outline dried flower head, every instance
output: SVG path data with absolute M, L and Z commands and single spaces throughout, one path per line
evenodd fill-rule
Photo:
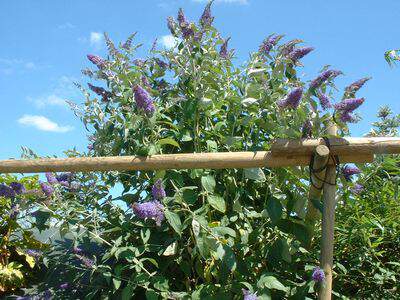
M 371 77 L 366 77 L 361 79 L 360 79 L 354 82 L 345 88 L 345 92 L 348 94 L 353 94 L 359 90 L 365 83 L 371 79 Z

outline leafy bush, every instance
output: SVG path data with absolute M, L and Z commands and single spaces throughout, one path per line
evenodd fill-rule
M 312 231 L 304 220 L 309 186 L 307 173 L 303 167 L 281 169 L 252 169 L 140 171 L 81 174 L 47 174 L 49 183 L 57 192 L 48 193 L 52 200 L 41 206 L 40 230 L 55 227 L 64 238 L 44 254 L 43 262 L 49 270 L 46 278 L 35 290 L 50 290 L 58 299 L 97 298 L 136 299 L 233 299 L 250 298 L 255 292 L 259 299 L 301 298 L 313 296 L 318 285 L 312 279 L 312 270 L 318 264 L 317 249 L 310 248 Z M 82 71 L 92 79 L 87 88 L 79 84 L 87 99 L 83 106 L 70 104 L 90 133 L 88 153 L 68 152 L 69 156 L 145 155 L 178 153 L 268 150 L 273 140 L 278 137 L 300 138 L 325 136 L 328 123 L 337 122 L 342 136 L 348 135 L 347 122 L 355 122 L 359 118 L 352 113 L 365 100 L 354 95 L 369 78 L 358 80 L 345 89 L 342 100 L 332 106 L 331 101 L 335 92 L 333 81 L 342 72 L 324 67 L 319 75 L 308 84 L 298 74 L 302 57 L 312 51 L 312 47 L 299 47 L 301 39 L 282 43 L 282 35 L 271 35 L 265 39 L 257 52 L 251 54 L 248 63 L 239 67 L 233 63 L 234 53 L 213 26 L 209 3 L 197 25 L 188 21 L 180 9 L 177 20 L 169 17 L 168 26 L 177 43 L 172 49 L 159 49 L 155 44 L 145 59 L 135 58 L 135 51 L 141 45 L 133 45 L 134 35 L 118 47 L 105 35 L 109 53 L 106 59 L 93 55 L 87 55 L 95 68 Z M 346 288 L 355 278 L 340 273 L 340 287 Z M 122 184 L 124 193 L 116 198 L 110 189 L 118 183 Z M 357 187 L 343 179 L 340 190 L 350 199 L 347 186 Z M 339 239 L 340 255 L 346 255 L 342 234 Z M 340 271 L 351 270 L 356 264 L 347 265 L 343 260 Z M 343 228 L 358 221 L 354 215 Z M 94 79 L 103 82 L 100 86 L 94 85 Z

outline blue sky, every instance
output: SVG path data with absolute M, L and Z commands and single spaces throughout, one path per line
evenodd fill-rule
M 84 151 L 86 147 L 86 134 L 80 122 L 65 105 L 63 100 L 68 99 L 80 103 L 83 98 L 73 85 L 73 81 L 86 82 L 79 71 L 90 64 L 86 59 L 86 54 L 92 53 L 101 55 L 105 53 L 102 36 L 105 30 L 115 42 L 124 41 L 131 32 L 138 31 L 137 40 L 144 43 L 144 49 L 148 49 L 156 37 L 161 38 L 168 34 L 165 20 L 167 16 L 176 14 L 178 8 L 183 7 L 188 17 L 197 21 L 206 1 L 196 0 L 150 0 L 144 1 L 46 0 L 36 1 L 20 0 L 16 1 L 0 1 L 0 97 L 2 114 L 0 120 L 0 158 L 20 157 L 20 145 L 28 146 L 41 155 L 61 155 L 62 151 L 74 147 Z M 359 94 L 366 98 L 366 103 L 359 111 L 365 119 L 351 129 L 354 136 L 367 133 L 380 105 L 389 104 L 395 112 L 400 113 L 400 68 L 391 68 L 385 63 L 383 55 L 386 50 L 400 47 L 400 1 L 346 0 L 327 1 L 229 0 L 216 0 L 213 9 L 216 27 L 220 29 L 223 36 L 231 36 L 231 46 L 236 49 L 238 63 L 246 60 L 250 51 L 255 51 L 264 37 L 271 33 L 285 33 L 288 39 L 300 38 L 317 50 L 302 60 L 306 67 L 302 71 L 309 80 L 327 63 L 347 74 L 336 81 L 339 87 L 365 76 L 372 76 L 373 80 L 367 83 Z M 139 52 L 138 56 L 143 56 L 146 52 Z

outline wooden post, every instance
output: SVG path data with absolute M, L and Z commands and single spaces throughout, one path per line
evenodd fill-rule
M 321 256 L 320 263 L 325 275 L 325 280 L 321 285 L 320 292 L 318 296 L 319 300 L 330 300 L 332 295 L 332 274 L 333 258 L 334 236 L 335 209 L 336 201 L 336 165 L 327 165 L 326 172 L 325 181 L 323 189 L 323 203 L 322 226 Z M 337 128 L 333 123 L 328 128 L 328 135 L 337 135 Z
M 320 218 L 320 213 L 318 209 L 314 205 L 312 201 L 315 200 L 320 200 L 322 192 L 323 185 L 323 181 L 325 178 L 326 168 L 323 168 L 327 165 L 329 158 L 329 154 L 330 152 L 328 147 L 324 145 L 319 145 L 316 149 L 314 155 L 314 159 L 312 163 L 313 170 L 321 170 L 315 173 L 311 173 L 311 178 L 309 194 L 306 214 L 305 221 L 309 228 L 311 233 L 311 237 L 315 236 L 314 235 L 315 229 L 315 222 Z M 312 170 L 309 171 L 312 172 Z M 311 244 L 311 238 L 310 241 Z

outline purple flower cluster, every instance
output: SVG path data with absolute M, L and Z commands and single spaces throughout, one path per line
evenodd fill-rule
M 102 97 L 102 101 L 107 103 L 112 95 L 110 92 L 105 90 L 104 88 L 92 85 L 93 84 L 88 83 L 89 88 L 98 95 Z
M 306 55 L 308 54 L 316 48 L 310 47 L 299 47 L 301 48 L 296 48 L 291 51 L 288 56 L 294 62 L 295 62 L 302 58 Z
M 54 193 L 54 189 L 50 184 L 43 182 L 40 183 L 40 184 L 42 192 L 48 197 L 49 197 Z
M 153 100 L 146 90 L 141 87 L 140 85 L 136 85 L 133 89 L 135 102 L 136 102 L 137 107 L 142 110 L 148 115 L 152 115 L 155 111 L 154 101 Z
M 351 189 L 351 192 L 355 194 L 359 194 L 364 190 L 364 186 L 360 184 L 356 183 Z
M 104 68 L 105 66 L 105 60 L 101 58 L 102 57 L 96 55 L 88 54 L 87 56 L 88 60 L 94 64 L 100 69 Z
M 350 99 L 345 99 L 338 103 L 334 105 L 334 107 L 340 114 L 340 120 L 343 122 L 355 122 L 357 119 L 352 115 L 353 111 L 363 104 L 365 100 L 364 98 L 348 98 Z
M 270 35 L 264 40 L 260 46 L 259 51 L 259 52 L 263 54 L 268 55 L 271 50 L 278 42 L 283 36 L 284 35 Z
M 19 195 L 25 192 L 26 190 L 22 183 L 16 182 L 11 182 L 9 186 L 14 190 L 15 194 Z
M 59 288 L 63 290 L 65 290 L 69 288 L 69 284 L 68 283 L 64 283 L 60 285 Z
M 83 250 L 80 248 L 75 246 L 72 248 L 72 252 L 75 254 L 79 254 L 83 253 Z
M 154 199 L 157 200 L 162 200 L 165 196 L 166 198 L 166 193 L 163 186 L 162 181 L 161 179 L 158 179 L 154 184 L 152 187 L 152 194 Z
M 331 108 L 332 106 L 330 102 L 329 98 L 326 94 L 320 93 L 318 93 L 318 98 L 321 106 L 323 110 L 325 110 Z
M 0 197 L 10 198 L 11 199 L 15 197 L 15 191 L 10 187 L 4 184 L 0 184 Z
M 53 184 L 59 183 L 58 182 L 58 181 L 54 174 L 50 172 L 46 172 L 45 175 L 48 182 L 48 183 Z
M 345 178 L 347 181 L 351 181 L 351 176 L 353 175 L 360 174 L 361 172 L 361 171 L 358 167 L 354 166 L 351 166 L 347 165 L 343 168 L 342 169 L 342 173 Z
M 135 32 L 129 36 L 127 40 L 123 43 L 121 47 L 126 50 L 130 50 L 133 39 L 137 33 Z
M 182 34 L 185 39 L 187 39 L 193 36 L 194 35 L 194 31 L 192 27 L 192 23 L 190 23 L 187 21 L 182 8 L 180 8 L 178 12 L 178 16 L 177 18 L 179 26 L 181 30 Z
M 324 281 L 325 279 L 325 274 L 323 270 L 321 268 L 317 267 L 315 268 L 314 269 L 312 275 L 312 280 L 316 282 L 320 282 L 320 283 Z
M 286 57 L 287 56 L 293 51 L 296 45 L 297 44 L 302 42 L 302 40 L 296 39 L 295 39 L 283 44 L 280 48 L 280 53 L 281 55 Z
M 285 98 L 279 101 L 278 101 L 277 105 L 281 108 L 291 108 L 295 109 L 299 106 L 301 98 L 303 93 L 303 89 L 300 87 L 296 88 L 295 88 L 292 90 L 290 92 Z
M 131 206 L 134 212 L 137 217 L 143 219 L 147 219 L 147 218 L 155 220 L 157 226 L 160 226 L 165 217 L 164 214 L 164 207 L 158 200 L 154 200 L 152 201 L 140 203 L 135 203 Z
M 20 212 L 19 205 L 17 204 L 12 204 L 11 209 L 9 215 L 11 219 L 15 219 L 19 213 Z
M 354 82 L 345 88 L 345 92 L 348 93 L 348 94 L 357 92 L 365 83 L 371 79 L 371 77 L 366 77 L 361 79 L 360 79 Z
M 36 259 L 37 260 L 42 256 L 42 252 L 38 250 L 33 249 L 29 249 L 25 251 L 26 254 Z
M 230 37 L 226 39 L 225 38 L 224 42 L 221 47 L 220 50 L 219 54 L 220 56 L 221 57 L 225 59 L 229 58 L 228 43 L 230 39 Z
M 302 128 L 302 138 L 311 138 L 312 134 L 312 124 L 310 120 L 306 120 L 303 125 Z
M 206 6 L 200 19 L 200 24 L 203 28 L 211 26 L 214 19 L 211 14 L 211 6 L 212 2 L 210 0 Z
M 175 19 L 171 16 L 170 15 L 167 19 L 167 26 L 172 35 L 175 35 L 176 33 L 176 29 L 175 31 L 176 25 Z
M 82 255 L 83 256 L 79 256 L 79 258 L 85 267 L 86 266 L 88 268 L 93 268 L 95 261 L 87 257 Z
M 328 80 L 331 80 L 340 75 L 343 74 L 341 71 L 335 70 L 327 70 L 323 72 L 309 84 L 311 89 L 315 89 L 319 87 L 325 82 Z
M 243 300 L 258 300 L 258 298 L 256 294 L 255 293 L 251 293 L 249 290 L 243 289 L 242 288 L 243 296 Z

